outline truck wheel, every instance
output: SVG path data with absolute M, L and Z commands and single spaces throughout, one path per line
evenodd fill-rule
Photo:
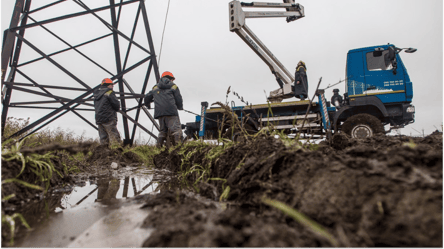
M 379 119 L 372 115 L 363 113 L 365 114 L 358 114 L 350 117 L 346 120 L 342 126 L 342 132 L 343 132 L 349 135 L 353 138 L 359 139 L 363 139 L 367 137 L 371 137 L 377 134 L 384 133 L 384 128 L 382 124 Z

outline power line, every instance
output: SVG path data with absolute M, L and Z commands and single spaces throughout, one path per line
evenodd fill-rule
M 163 29 L 161 42 L 159 54 L 158 68 L 160 68 L 161 53 L 162 51 L 164 36 L 165 31 L 166 27 L 167 20 L 169 9 L 170 4 L 170 0 L 168 2 L 167 10 L 165 18 L 164 27 Z M 150 137 L 147 143 L 149 143 L 151 138 L 152 137 Z M 154 126 L 153 124 L 152 131 L 154 127 Z
M 164 26 L 162 34 L 161 44 L 160 49 L 159 55 L 158 68 L 160 68 L 161 53 L 162 51 L 163 43 L 164 35 L 166 27 L 167 20 L 169 9 L 170 4 L 170 0 L 168 0 L 168 3 L 166 15 L 165 19 Z

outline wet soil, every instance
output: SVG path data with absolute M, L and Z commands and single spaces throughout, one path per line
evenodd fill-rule
M 24 157 L 32 153 L 43 155 L 48 152 L 52 151 L 54 156 L 50 161 L 55 169 L 49 182 L 50 189 L 51 188 L 68 184 L 73 184 L 76 179 L 73 175 L 66 171 L 67 167 L 76 167 L 83 172 L 90 175 L 95 175 L 100 174 L 100 171 L 108 172 L 112 162 L 116 162 L 118 167 L 122 167 L 140 165 L 142 162 L 138 155 L 130 151 L 123 153 L 121 148 L 115 149 L 110 149 L 104 146 L 79 145 L 67 146 L 62 146 L 54 144 L 35 148 L 24 148 L 20 150 Z M 42 191 L 33 189 L 17 183 L 8 183 L 2 185 L 2 196 L 4 197 L 14 193 L 16 195 L 6 202 L 2 202 L 2 210 L 15 209 L 26 202 L 33 199 L 42 197 Z M 32 167 L 27 166 L 23 172 L 17 177 L 22 169 L 22 165 L 21 161 L 17 160 L 6 161 L 2 159 L 2 180 L 16 178 L 22 181 L 31 183 L 40 186 L 44 188 L 45 186 L 41 180 L 33 171 Z M 85 160 L 80 161 L 73 158 L 69 158 L 70 154 L 75 154 L 79 152 L 86 154 L 90 152 Z
M 123 152 L 123 148 L 111 149 L 105 146 L 100 145 L 95 148 L 94 149 L 91 154 L 86 161 L 87 167 L 84 169 L 91 169 L 95 166 L 104 166 L 108 167 L 112 162 L 118 163 L 119 167 L 122 167 L 138 165 L 142 162 L 138 155 L 131 151 Z
M 32 171 L 36 170 L 28 164 L 19 176 L 23 163 L 19 160 L 4 161 L 2 157 L 2 181 L 15 178 L 21 181 L 30 183 L 42 187 L 43 190 L 34 189 L 16 182 L 2 184 L 1 192 L 3 198 L 14 193 L 13 197 L 7 200 L 2 200 L 2 215 L 12 215 L 19 212 L 23 217 L 28 217 L 35 218 L 53 212 L 57 208 L 61 208 L 61 199 L 64 194 L 61 190 L 72 191 L 73 186 L 82 182 L 100 177 L 101 179 L 108 176 L 114 171 L 121 168 L 129 166 L 140 166 L 142 162 L 138 155 L 130 151 L 123 153 L 123 149 L 112 149 L 102 146 L 94 146 L 90 144 L 81 144 L 68 146 L 64 146 L 57 144 L 52 144 L 34 148 L 22 148 L 20 151 L 25 158 L 27 155 L 36 154 L 43 155 L 49 152 L 52 152 L 53 157 L 46 161 L 51 163 L 55 167 L 50 180 L 45 182 Z M 9 239 L 11 235 L 10 230 L 5 223 L 2 223 L 2 246 L 8 246 Z M 16 219 L 16 237 L 22 235 L 25 231 L 25 227 Z M 78 153 L 82 152 L 87 155 L 85 160 L 78 160 L 70 156 Z M 66 169 L 75 167 L 83 172 L 82 174 L 72 174 Z M 112 170 L 110 166 L 114 161 L 119 166 L 116 170 Z M 46 191 L 46 182 L 49 182 L 49 187 Z M 34 208 L 27 208 L 30 206 Z
M 322 238 L 280 211 L 262 203 L 264 197 L 282 202 L 297 210 L 321 225 L 336 238 L 340 246 L 422 246 L 442 247 L 442 132 L 422 138 L 379 136 L 360 141 L 337 135 L 333 138 L 332 146 L 322 141 L 317 150 L 302 149 L 295 147 L 287 147 L 279 140 L 266 136 L 240 143 L 228 149 L 218 158 L 211 161 L 211 170 L 205 178 L 227 178 L 225 185 L 223 181 L 208 181 L 195 186 L 200 195 L 216 201 L 227 185 L 230 189 L 227 201 L 229 207 L 222 211 L 186 196 L 181 192 L 170 191 L 171 187 L 165 186 L 164 193 L 147 202 L 146 207 L 155 210 L 145 221 L 145 226 L 155 228 L 155 232 L 145 241 L 144 246 L 172 246 L 176 247 L 195 246 L 271 246 L 305 247 L 312 246 L 333 246 Z M 180 154 L 178 149 L 170 153 L 165 150 L 154 158 L 155 166 L 175 172 L 197 165 L 204 165 L 210 163 L 207 155 L 210 147 L 197 151 L 187 160 L 182 160 L 188 152 Z M 189 187 L 197 179 L 196 173 L 187 176 Z M 180 177 L 178 184 L 184 186 L 184 180 Z
M 172 151 L 166 149 L 154 157 L 154 166 L 163 178 L 156 180 L 158 194 L 138 195 L 137 199 L 143 203 L 142 210 L 146 210 L 147 215 L 141 228 L 154 230 L 141 246 L 158 247 L 162 246 L 175 247 L 251 246 L 256 247 L 332 247 L 331 242 L 277 209 L 263 203 L 264 197 L 284 203 L 302 213 L 319 224 L 335 238 L 339 246 L 346 247 L 391 246 L 442 247 L 442 151 L 442 133 L 435 133 L 424 138 L 379 136 L 363 140 L 354 140 L 342 135 L 334 135 L 331 144 L 323 142 L 308 149 L 297 146 L 287 146 L 280 140 L 265 135 L 252 141 L 243 141 L 228 148 L 218 157 L 209 156 L 216 145 L 180 147 Z M 140 160 L 136 154 L 99 147 L 95 147 L 84 162 L 75 162 L 85 173 L 75 176 L 64 174 L 62 178 L 54 173 L 50 188 L 105 174 L 110 171 L 110 164 L 117 161 L 119 168 L 140 164 Z M 13 183 L 2 186 L 2 197 L 15 192 L 16 197 L 2 203 L 2 215 L 14 213 L 27 199 L 42 198 L 41 191 L 34 190 Z M 2 162 L 2 180 L 15 177 L 21 165 L 16 161 Z M 62 159 L 52 160 L 56 169 L 62 172 L 66 154 L 59 154 Z M 181 173 L 199 166 L 209 169 L 185 175 Z M 26 170 L 19 179 L 36 182 Z M 7 229 L 2 229 L 2 247 L 8 242 Z M 61 204 L 56 201 L 49 205 L 49 211 Z M 42 206 L 40 212 L 47 212 L 48 206 Z

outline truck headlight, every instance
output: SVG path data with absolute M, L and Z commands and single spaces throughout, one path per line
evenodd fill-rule
M 415 107 L 413 106 L 409 106 L 408 108 L 407 106 L 406 112 L 409 113 L 414 113 L 415 111 Z

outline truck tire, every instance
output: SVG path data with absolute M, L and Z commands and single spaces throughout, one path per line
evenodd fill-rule
M 359 139 L 363 139 L 367 137 L 371 137 L 377 134 L 384 134 L 384 128 L 380 120 L 374 116 L 369 114 L 364 113 L 362 114 L 358 114 L 350 117 L 343 123 L 341 131 L 349 135 L 353 138 Z

